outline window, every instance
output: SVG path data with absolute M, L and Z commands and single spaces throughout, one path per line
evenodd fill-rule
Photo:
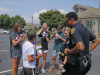
M 78 13 L 78 7 L 75 7 L 75 13 Z
M 98 23 L 98 33 L 100 33 L 100 20 Z
M 86 27 L 89 31 L 90 29 L 90 32 L 92 32 L 93 26 L 93 21 L 86 21 Z

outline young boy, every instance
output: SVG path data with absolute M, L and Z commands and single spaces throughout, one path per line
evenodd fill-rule
M 25 75 L 35 75 L 36 61 L 36 59 L 40 58 L 40 56 L 41 58 L 43 54 L 38 54 L 38 56 L 36 56 L 36 50 L 33 44 L 33 43 L 36 39 L 36 32 L 32 30 L 30 30 L 29 32 L 28 30 L 27 37 L 28 37 L 28 41 L 25 42 L 22 47 L 23 59 L 23 70 Z
M 50 33 L 47 31 L 48 23 L 43 23 L 43 25 L 41 29 L 37 32 L 37 36 L 42 37 L 41 46 L 42 44 L 42 50 L 41 48 L 43 55 L 43 59 L 41 72 L 44 73 L 45 73 L 44 67 L 46 62 L 46 58 L 48 50 L 48 44 L 50 40 Z M 38 62 L 39 62 L 39 61 L 38 60 Z M 39 65 L 39 64 L 38 63 L 38 65 Z M 38 68 L 37 69 L 38 71 Z
M 59 54 L 61 54 L 60 50 L 61 46 L 61 43 L 67 41 L 64 39 L 64 35 L 63 26 L 64 25 L 60 24 L 57 26 L 57 31 L 54 32 L 51 38 L 53 39 L 55 36 L 55 40 L 53 50 L 52 63 L 52 68 L 47 71 L 50 72 L 51 72 L 55 70 L 56 55 L 59 59 L 59 64 L 61 64 L 61 60 Z M 61 71 L 60 66 L 57 72 L 57 74 L 60 74 Z

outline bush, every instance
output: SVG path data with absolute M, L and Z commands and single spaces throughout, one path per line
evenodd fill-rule
M 40 28 L 41 27 L 36 27 L 35 25 L 34 29 L 36 32 L 37 33 Z
M 100 36 L 96 37 L 99 38 L 100 38 Z

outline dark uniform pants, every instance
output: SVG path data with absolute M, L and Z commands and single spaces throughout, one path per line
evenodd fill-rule
M 63 68 L 66 70 L 64 73 L 62 71 L 62 75 L 66 75 L 68 73 L 69 69 L 68 63 L 66 63 Z
M 69 65 L 70 67 L 68 72 L 64 73 L 61 74 L 63 75 L 84 75 L 90 70 L 91 66 L 91 65 L 88 61 L 87 64 L 84 68 L 84 66 L 82 60 L 77 60 L 76 63 L 76 65 L 72 66 L 73 65 Z

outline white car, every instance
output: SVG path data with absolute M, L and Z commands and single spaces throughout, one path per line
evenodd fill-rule
M 0 34 L 3 34 L 8 35 L 10 32 L 10 30 L 8 30 L 0 29 Z

